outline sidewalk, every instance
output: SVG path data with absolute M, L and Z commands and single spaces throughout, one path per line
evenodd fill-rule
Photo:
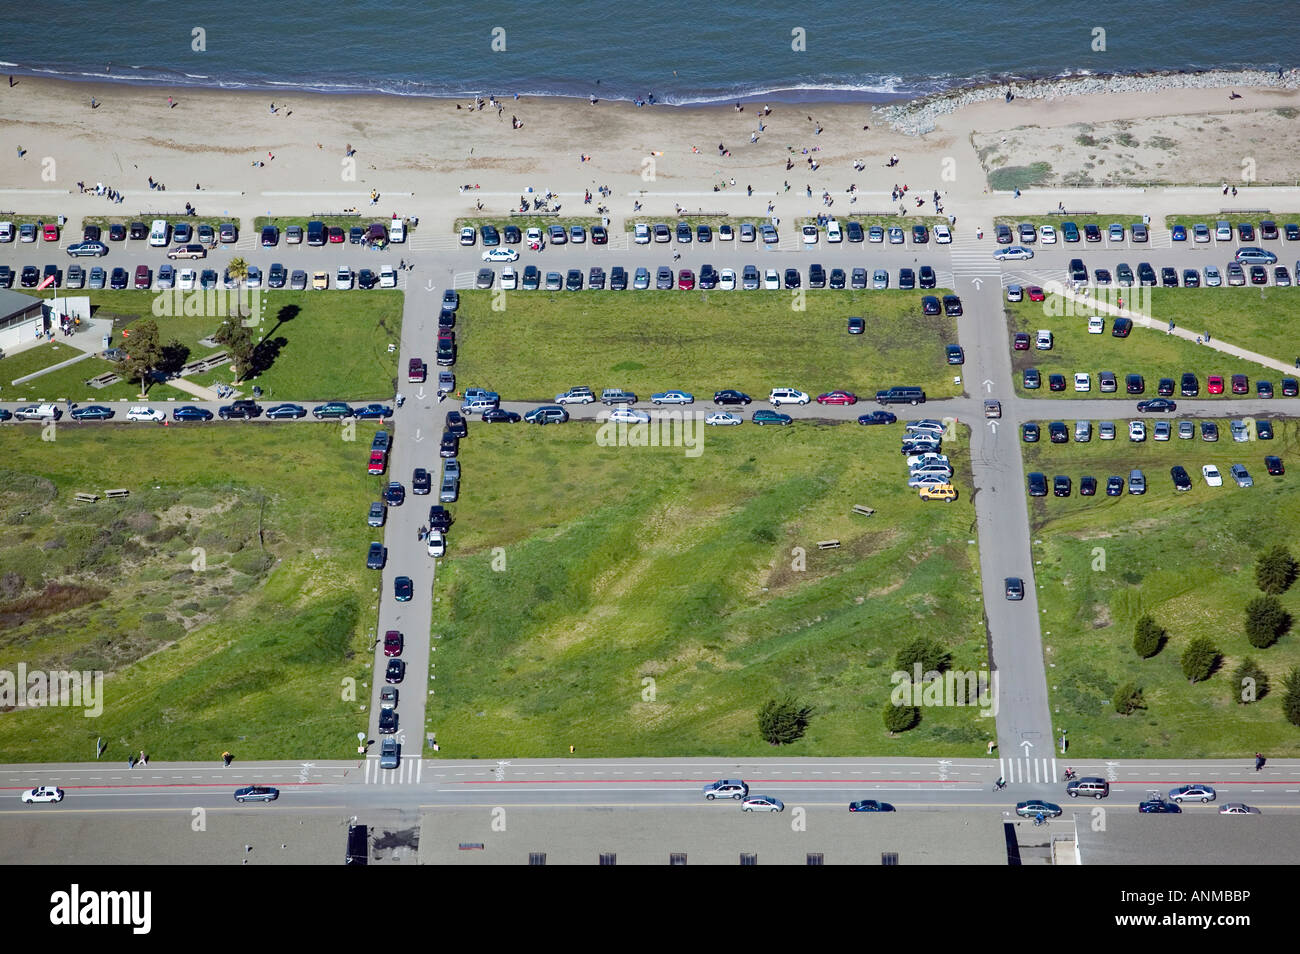
M 1263 355 L 1217 339 L 1206 342 L 1194 332 L 1175 326 L 1171 332 L 1167 323 L 1153 319 L 1137 312 L 1115 306 L 1108 302 L 1077 294 L 1067 287 L 1062 289 L 1062 297 L 1077 303 L 1084 303 L 1092 310 L 1116 316 L 1130 318 L 1135 324 L 1176 336 L 1195 343 L 1199 342 L 1203 346 L 1286 373 L 1297 370 L 1293 365 L 1281 360 Z

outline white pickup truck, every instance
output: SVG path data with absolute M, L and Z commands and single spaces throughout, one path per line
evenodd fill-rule
M 14 412 L 15 419 L 21 421 L 58 421 L 62 415 L 62 410 L 53 403 L 42 403 L 40 404 L 30 405 L 19 408 Z

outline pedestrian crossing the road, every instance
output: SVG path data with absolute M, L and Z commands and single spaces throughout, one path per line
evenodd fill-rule
M 379 756 L 373 755 L 365 760 L 365 784 L 382 785 L 419 784 L 422 779 L 423 760 L 419 758 L 402 758 L 396 769 L 384 769 L 380 767 Z

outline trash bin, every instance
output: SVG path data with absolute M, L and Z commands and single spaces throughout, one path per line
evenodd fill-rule
M 110 347 L 111 341 L 111 333 L 103 335 L 103 347 L 106 351 Z

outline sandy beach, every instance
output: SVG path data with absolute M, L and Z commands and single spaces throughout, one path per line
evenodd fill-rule
M 982 215 L 988 170 L 1048 162 L 1044 186 L 1146 183 L 1251 185 L 1243 179 L 1243 158 L 1252 159 L 1256 184 L 1296 184 L 1300 163 L 1291 146 L 1300 91 L 1283 88 L 1216 88 L 1178 88 L 1049 98 L 983 99 L 935 116 L 933 132 L 907 136 L 865 104 L 774 105 L 766 116 L 762 104 L 697 108 L 513 97 L 479 110 L 472 103 L 409 97 L 294 94 L 281 101 L 262 93 L 89 84 L 19 77 L 3 94 L 2 134 L 13 147 L 0 156 L 0 205 L 10 212 L 132 216 L 150 210 L 174 212 L 190 200 L 201 214 L 302 214 L 368 205 L 371 189 L 382 194 L 374 214 L 417 214 L 448 224 L 457 216 L 507 213 L 527 189 L 560 194 L 561 214 L 592 215 L 605 200 L 617 229 L 640 199 L 646 216 L 671 216 L 677 206 L 758 217 L 772 214 L 783 219 L 829 211 L 840 216 L 897 211 L 890 190 L 906 182 L 911 196 L 943 194 L 946 214 Z M 120 206 L 79 192 L 77 183 L 109 185 L 127 195 Z M 166 186 L 166 193 L 150 189 L 149 178 Z M 607 201 L 596 191 L 602 184 L 612 191 Z

